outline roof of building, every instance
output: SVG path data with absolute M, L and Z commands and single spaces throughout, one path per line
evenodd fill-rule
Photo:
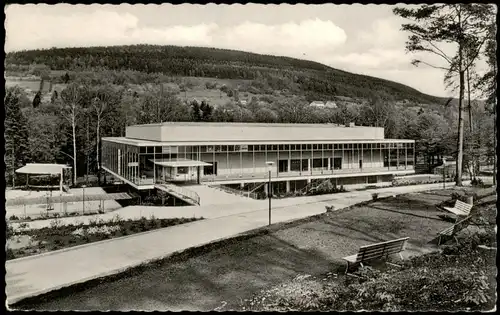
M 208 166 L 212 165 L 211 163 L 203 162 L 204 161 L 199 161 L 187 159 L 183 159 L 163 160 L 158 160 L 150 159 L 150 161 L 158 165 L 172 167 L 185 167 L 204 166 Z
M 59 174 L 61 173 L 63 169 L 69 169 L 72 167 L 62 164 L 47 164 L 33 163 L 29 163 L 24 166 L 20 168 L 15 171 L 16 173 L 31 174 L 45 174 L 49 175 L 54 174 Z

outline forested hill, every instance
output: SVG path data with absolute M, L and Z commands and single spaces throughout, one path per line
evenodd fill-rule
M 243 79 L 259 81 L 273 89 L 287 89 L 293 92 L 319 98 L 323 96 L 341 96 L 355 98 L 369 98 L 375 96 L 396 100 L 407 100 L 419 103 L 442 103 L 443 99 L 425 94 L 402 84 L 373 77 L 355 74 L 335 69 L 319 63 L 292 58 L 257 54 L 239 51 L 210 48 L 144 45 L 96 47 L 84 48 L 55 48 L 43 50 L 33 50 L 8 53 L 5 60 L 6 71 L 16 71 L 33 64 L 44 64 L 52 69 L 78 72 L 91 70 L 98 71 L 102 69 L 122 71 L 129 70 L 145 73 L 161 73 L 168 76 L 209 77 L 223 79 Z

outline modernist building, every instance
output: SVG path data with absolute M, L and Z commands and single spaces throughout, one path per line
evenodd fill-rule
M 335 178 L 339 185 L 373 183 L 389 180 L 392 176 L 414 173 L 414 140 L 384 139 L 384 129 L 379 127 L 341 126 L 326 124 L 273 124 L 251 123 L 173 123 L 168 123 L 127 126 L 125 137 L 106 137 L 102 139 L 102 168 L 118 179 L 139 190 L 154 189 L 156 184 L 163 183 L 187 182 L 221 184 L 237 184 L 258 183 L 268 180 L 268 167 L 265 162 L 273 162 L 271 180 L 278 189 L 287 191 L 299 189 L 314 179 Z

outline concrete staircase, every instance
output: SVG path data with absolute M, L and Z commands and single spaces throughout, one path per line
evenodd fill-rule
M 204 206 L 207 205 L 223 205 L 234 204 L 251 203 L 255 203 L 256 200 L 243 196 L 241 196 L 223 191 L 224 190 L 218 188 L 200 184 L 201 185 L 195 185 L 183 186 L 190 190 L 195 192 L 199 195 L 200 199 L 200 204 Z

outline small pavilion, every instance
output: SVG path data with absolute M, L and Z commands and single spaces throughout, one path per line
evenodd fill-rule
M 26 186 L 29 187 L 29 175 L 49 175 L 53 176 L 60 175 L 59 187 L 60 191 L 63 192 L 64 178 L 64 169 L 71 169 L 71 167 L 67 165 L 61 164 L 49 164 L 33 163 L 29 163 L 24 166 L 16 170 L 15 173 L 26 174 L 27 178 Z

